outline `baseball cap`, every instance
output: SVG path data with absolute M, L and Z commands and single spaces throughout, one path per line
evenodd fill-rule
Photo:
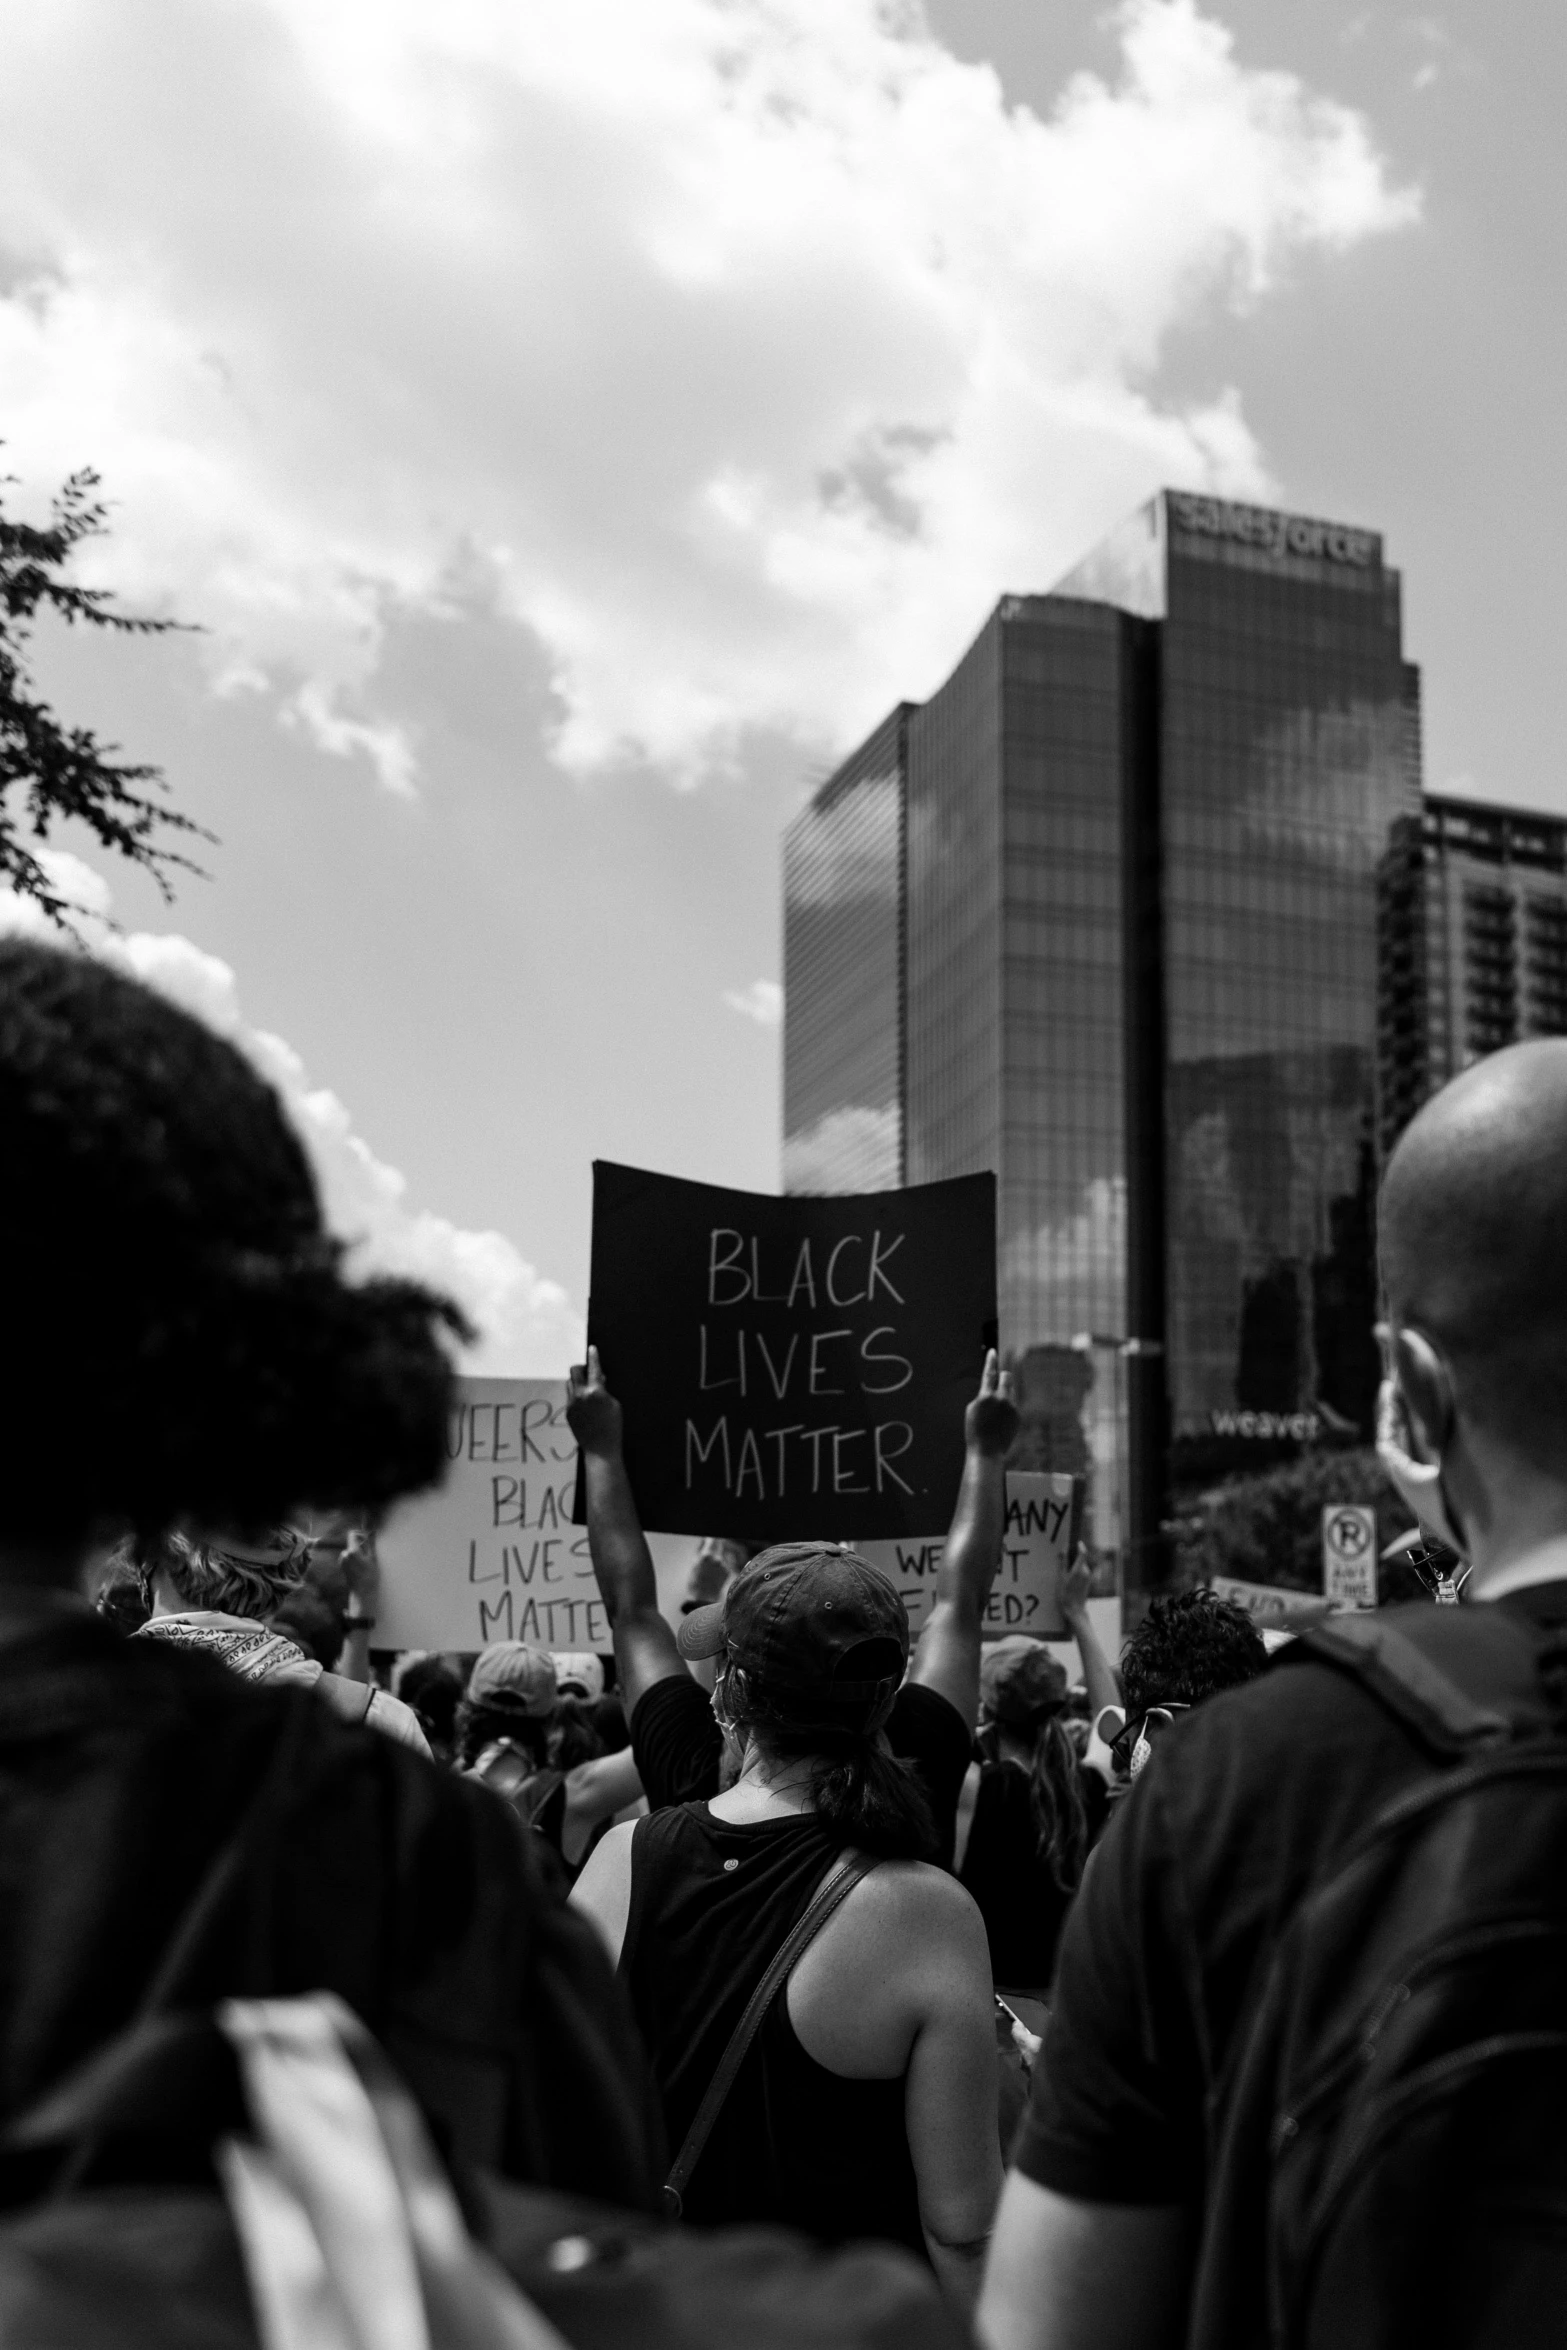
M 1040 1639 L 1024 1635 L 1011 1635 L 985 1646 L 980 1663 L 980 1694 L 982 1707 L 992 1720 L 1011 1727 L 1027 1728 L 1044 1713 L 1063 1704 L 1068 1684 L 1065 1668 Z
M 842 1545 L 804 1543 L 778 1546 L 762 1552 L 729 1583 L 720 1599 L 686 1614 L 676 1634 L 681 1655 L 693 1660 L 723 1655 L 771 1689 L 836 1703 L 873 1705 L 891 1694 L 901 1679 L 909 1648 L 908 1618 L 893 1580 Z
M 496 1704 L 531 1718 L 543 1718 L 553 1713 L 559 1701 L 555 1667 L 552 1656 L 525 1643 L 512 1641 L 491 1644 L 481 1651 L 471 1671 L 466 1694 L 472 1703 Z
M 604 1669 L 602 1659 L 595 1652 L 553 1652 L 553 1662 L 557 1687 L 560 1693 L 576 1695 L 591 1703 L 604 1695 Z

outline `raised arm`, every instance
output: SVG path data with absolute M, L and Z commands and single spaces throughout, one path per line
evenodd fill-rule
M 588 1348 L 586 1365 L 571 1368 L 566 1416 L 582 1453 L 591 1562 L 612 1632 L 618 1682 L 629 1721 L 643 1692 L 656 1681 L 687 1674 L 672 1630 L 659 1612 L 654 1564 L 637 1513 L 623 1457 L 623 1423 L 620 1405 L 604 1384 L 596 1348 Z
M 1009 1373 L 1002 1372 L 994 1349 L 986 1357 L 979 1393 L 968 1407 L 965 1421 L 966 1459 L 958 1499 L 938 1575 L 935 1601 L 916 1648 L 910 1679 L 945 1696 L 972 1730 L 978 1719 L 981 1620 L 1001 1558 L 1005 1515 L 1004 1461 L 1020 1426 Z
M 1060 1576 L 1058 1584 L 1059 1604 L 1064 1621 L 1077 1644 L 1087 1692 L 1090 1723 L 1097 1721 L 1104 1707 L 1121 1705 L 1120 1681 L 1095 1632 L 1088 1608 L 1088 1595 L 1092 1577 L 1092 1566 L 1085 1546 L 1080 1543 L 1069 1568 Z

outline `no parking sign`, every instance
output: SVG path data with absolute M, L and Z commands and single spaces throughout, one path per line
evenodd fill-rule
M 1368 1504 L 1340 1503 L 1325 1504 L 1322 1511 L 1323 1586 L 1326 1598 L 1337 1606 L 1373 1609 L 1377 1604 L 1377 1556 L 1375 1511 Z

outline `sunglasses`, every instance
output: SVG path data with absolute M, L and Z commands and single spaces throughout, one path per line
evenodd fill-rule
M 1148 1708 L 1143 1716 L 1128 1721 L 1117 1735 L 1108 1742 L 1110 1752 L 1118 1772 L 1123 1776 L 1132 1776 L 1140 1765 L 1137 1750 L 1140 1745 L 1145 1749 L 1140 1760 L 1145 1761 L 1154 1736 L 1172 1726 L 1177 1715 L 1192 1708 L 1187 1702 L 1171 1701 L 1166 1704 Z
M 1426 1589 L 1438 1600 L 1455 1601 L 1471 1571 L 1471 1565 L 1445 1545 L 1434 1544 L 1428 1546 L 1412 1547 L 1404 1555 Z

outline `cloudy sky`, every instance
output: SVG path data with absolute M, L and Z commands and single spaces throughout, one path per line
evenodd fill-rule
M 1567 475 L 1559 462 L 1562 24 L 1549 0 L 1413 14 L 1338 0 L 910 0 L 104 0 L 0 0 L 0 436 L 25 509 L 72 467 L 96 465 L 116 513 L 92 576 L 206 633 L 163 641 L 43 640 L 39 665 L 63 709 L 165 767 L 177 802 L 220 837 L 173 907 L 102 863 L 76 877 L 100 944 L 248 1042 L 297 1108 L 340 1223 L 379 1257 L 447 1280 L 489 1324 L 489 1368 L 558 1371 L 580 1326 L 594 1155 L 771 1190 L 778 1180 L 778 831 L 804 793 L 892 702 L 938 683 L 1001 591 L 1043 588 L 1158 483 L 1207 486 L 1381 528 L 1406 576 L 1407 647 L 1425 668 L 1429 783 L 1567 810 L 1555 720 Z

